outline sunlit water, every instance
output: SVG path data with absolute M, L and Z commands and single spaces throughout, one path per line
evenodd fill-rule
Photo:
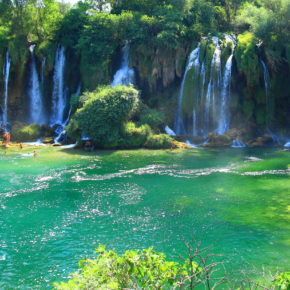
M 195 149 L 184 151 L 128 151 L 84 153 L 73 149 L 61 149 L 51 148 L 37 149 L 38 155 L 35 159 L 31 156 L 32 149 L 24 149 L 21 153 L 0 150 L 0 288 L 37 288 L 51 287 L 52 283 L 67 278 L 69 274 L 77 269 L 77 261 L 86 255 L 93 256 L 93 252 L 99 243 L 106 244 L 108 248 L 114 248 L 120 253 L 127 249 L 141 249 L 153 246 L 156 250 L 164 252 L 170 257 L 183 252 L 182 235 L 187 239 L 194 233 L 204 246 L 215 243 L 215 252 L 223 254 L 226 260 L 230 260 L 235 270 L 247 266 L 246 262 L 260 268 L 264 265 L 268 269 L 275 269 L 277 265 L 281 270 L 286 270 L 290 259 L 289 250 L 290 238 L 289 221 L 289 183 L 290 152 L 277 149 L 228 149 L 216 150 Z

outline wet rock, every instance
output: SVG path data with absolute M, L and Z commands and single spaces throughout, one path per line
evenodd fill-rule
M 233 128 L 231 129 L 224 133 L 226 134 L 223 135 L 226 135 L 233 139 L 239 138 L 240 139 L 239 137 L 242 135 L 242 132 L 236 128 Z
M 26 142 L 33 142 L 40 138 L 41 138 L 41 129 L 40 125 L 35 123 L 33 124 L 27 125 L 29 124 L 18 122 L 14 122 L 16 123 L 13 123 L 11 134 L 11 138 L 13 141 Z
M 274 141 L 270 135 L 266 134 L 263 136 L 261 136 L 247 142 L 247 145 L 251 147 L 257 147 L 270 146 L 274 144 Z
M 42 139 L 42 143 L 49 144 L 53 144 L 54 142 L 54 138 L 52 137 L 46 137 Z
M 60 143 L 55 143 L 51 146 L 58 147 L 63 145 Z
M 224 146 L 231 146 L 234 139 L 227 135 L 219 135 L 215 132 L 211 132 L 210 134 L 209 132 L 207 139 L 208 139 L 208 143 L 206 144 L 203 145 L 205 146 L 221 147 Z
M 203 144 L 205 141 L 205 139 L 201 136 L 189 136 L 185 139 L 188 140 L 189 140 L 191 144 L 200 145 L 198 144 Z
M 50 137 L 54 135 L 54 129 L 49 126 L 45 124 L 44 123 L 41 127 L 42 132 L 42 136 L 46 137 Z

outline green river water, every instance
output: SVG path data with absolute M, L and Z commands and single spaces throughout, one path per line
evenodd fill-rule
M 71 149 L 47 148 L 37 149 L 38 155 L 35 159 L 31 155 L 32 149 L 25 148 L 20 152 L 8 150 L 7 154 L 0 150 L 0 288 L 42 288 L 51 287 L 52 283 L 67 278 L 78 266 L 78 260 L 87 255 L 92 257 L 94 250 L 100 242 L 121 253 L 128 249 L 141 249 L 153 246 L 158 251 L 165 252 L 169 258 L 184 251 L 182 236 L 188 239 L 193 234 L 205 246 L 215 243 L 214 251 L 223 255 L 227 260 L 231 260 L 232 267 L 236 270 L 251 264 L 273 270 L 278 266 L 281 271 L 289 270 L 290 254 L 289 250 L 290 240 L 289 218 L 290 210 L 289 194 L 290 188 L 289 172 L 290 164 L 290 152 L 278 148 L 258 149 L 198 149 L 174 151 L 152 151 L 146 150 L 124 151 L 101 151 L 87 153 Z

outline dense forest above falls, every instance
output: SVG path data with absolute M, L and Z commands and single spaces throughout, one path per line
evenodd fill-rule
M 275 135 L 289 139 L 290 118 L 289 114 L 290 102 L 290 49 L 289 36 L 290 0 L 237 1 L 167 0 L 162 2 L 145 0 L 131 1 L 103 1 L 81 2 L 72 7 L 52 0 L 44 0 L 40 3 L 29 0 L 12 2 L 7 0 L 0 5 L 0 66 L 4 69 L 0 79 L 0 111 L 2 120 L 21 130 L 25 124 L 36 123 L 62 129 L 86 103 L 87 98 L 84 92 L 93 91 L 98 87 L 111 84 L 129 84 L 117 80 L 124 74 L 131 74 L 130 80 L 139 91 L 142 102 L 142 114 L 125 119 L 136 124 L 134 130 L 147 123 L 155 133 L 163 133 L 166 124 L 178 134 L 183 135 L 194 144 L 208 140 L 210 145 L 230 145 L 235 140 L 251 145 L 273 144 Z M 54 132 L 47 126 L 34 132 L 31 128 L 33 138 L 39 135 L 51 136 Z M 140 115 L 147 115 L 146 120 L 140 121 Z

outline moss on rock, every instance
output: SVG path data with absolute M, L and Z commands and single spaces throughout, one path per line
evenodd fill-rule
M 160 134 L 158 135 L 153 135 L 149 137 L 145 145 L 145 147 L 152 149 L 166 149 L 171 148 L 173 140 L 171 137 L 165 134 Z
M 29 141 L 35 141 L 41 137 L 42 133 L 41 127 L 40 125 L 35 123 L 30 125 L 25 124 L 27 123 L 15 122 L 12 127 L 11 137 L 12 141 L 26 142 Z

